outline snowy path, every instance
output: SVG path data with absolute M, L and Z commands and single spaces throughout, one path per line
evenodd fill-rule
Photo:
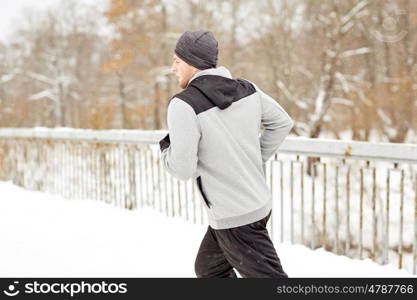
M 27 191 L 13 185 L 9 182 L 0 182 L 0 277 L 22 277 L 26 276 L 41 277 L 168 277 L 194 277 L 194 259 L 203 236 L 206 230 L 205 226 L 195 225 L 179 218 L 168 218 L 151 209 L 132 211 L 123 210 L 95 201 L 72 201 L 39 192 Z M 392 266 L 380 266 L 368 260 L 362 261 L 354 260 L 320 250 L 314 251 L 302 246 L 286 244 L 275 244 L 284 268 L 290 277 L 403 277 L 412 275 L 403 270 L 398 270 Z

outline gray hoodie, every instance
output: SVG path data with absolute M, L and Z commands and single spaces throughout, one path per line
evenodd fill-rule
M 185 89 L 170 100 L 167 113 L 168 135 L 160 141 L 161 153 L 161 160 L 166 171 L 181 180 L 192 179 L 196 185 L 199 196 L 206 210 L 210 227 L 217 229 L 223 229 L 241 226 L 257 221 L 267 216 L 272 207 L 272 197 L 265 180 L 265 163 L 277 150 L 294 125 L 293 120 L 275 100 L 260 90 L 255 84 L 243 79 L 233 79 L 229 71 L 224 67 L 202 70 L 193 76 Z M 262 123 L 264 130 L 259 137 Z

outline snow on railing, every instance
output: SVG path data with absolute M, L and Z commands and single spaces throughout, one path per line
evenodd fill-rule
M 361 259 L 368 258 L 380 264 L 391 263 L 417 274 L 417 144 L 376 143 L 293 137 L 287 137 L 278 152 L 266 165 L 266 177 L 273 196 L 273 212 L 269 227 L 272 238 L 281 242 L 288 241 L 305 245 L 313 249 L 321 247 L 335 253 Z M 181 216 L 196 223 L 206 223 L 206 217 L 191 180 L 182 182 L 164 171 L 159 161 L 159 140 L 165 136 L 166 131 L 122 130 L 86 130 L 67 128 L 37 128 L 21 129 L 5 128 L 0 130 L 0 180 L 10 180 L 23 187 L 58 194 L 69 199 L 93 199 L 132 210 L 148 204 L 168 216 Z

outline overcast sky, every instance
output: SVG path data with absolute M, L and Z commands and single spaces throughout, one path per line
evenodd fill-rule
M 10 34 L 19 22 L 24 10 L 27 9 L 32 9 L 36 11 L 45 9 L 51 5 L 58 4 L 63 1 L 70 1 L 68 0 L 0 0 L 0 41 L 3 42 L 10 38 Z M 75 0 L 93 5 L 106 5 L 108 2 L 108 0 Z

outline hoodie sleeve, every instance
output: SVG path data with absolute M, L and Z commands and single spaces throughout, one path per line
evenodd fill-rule
M 261 135 L 260 140 L 261 153 L 263 164 L 273 155 L 274 155 L 294 125 L 294 122 L 284 109 L 271 97 L 261 90 L 254 84 L 257 91 L 260 95 L 262 110 L 261 122 L 264 127 L 264 130 Z
M 196 171 L 197 167 L 198 156 L 197 156 L 200 137 L 200 129 L 196 114 L 190 105 L 178 98 L 173 98 L 168 105 L 167 116 L 167 122 L 169 134 L 166 136 L 159 142 L 161 151 L 161 160 L 165 170 L 174 176 L 181 180 L 187 180 L 192 177 L 197 177 Z

